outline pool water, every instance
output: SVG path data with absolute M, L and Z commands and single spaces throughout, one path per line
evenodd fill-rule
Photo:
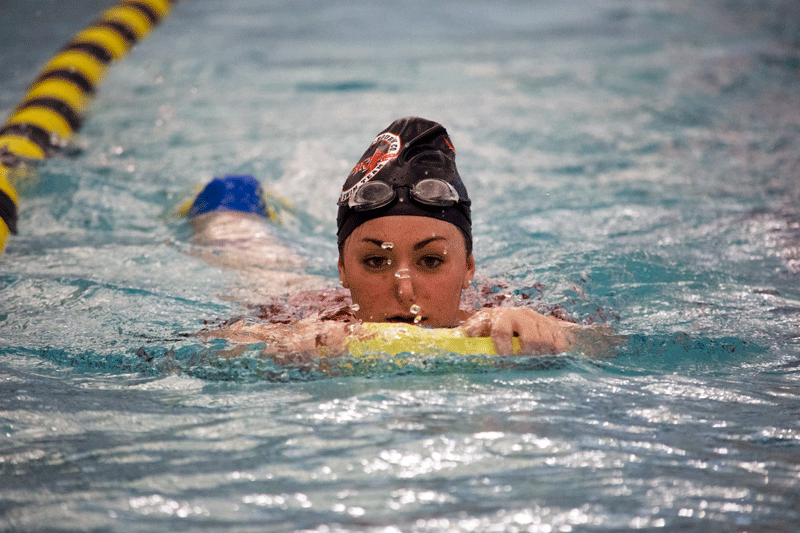
M 19 233 L 8 242 L 0 269 L 0 531 L 281 531 L 532 531 L 800 531 L 800 7 L 796 2 L 643 0 L 448 2 L 407 4 L 204 0 L 179 3 L 160 27 L 108 72 L 71 156 L 49 159 L 21 189 Z M 171 213 L 201 185 L 220 173 L 252 174 L 298 209 L 293 223 L 268 230 L 306 262 L 303 272 L 335 284 L 335 202 L 344 177 L 377 132 L 407 114 L 435 119 L 449 128 L 473 202 L 478 277 L 505 282 L 509 297 L 544 308 L 561 308 L 580 323 L 605 323 L 627 339 L 610 359 L 592 360 L 577 354 L 521 359 L 514 365 L 490 367 L 456 354 L 419 355 L 402 366 L 391 360 L 334 378 L 312 369 L 282 368 L 258 357 L 258 347 L 231 361 L 213 356 L 225 343 L 202 344 L 193 334 L 210 324 L 250 313 L 260 297 L 258 275 L 222 268 L 196 257 L 186 222 Z M 60 3 L 34 0 L 0 15 L 0 110 L 11 112 L 46 59 L 111 2 L 92 0 L 65 12 Z

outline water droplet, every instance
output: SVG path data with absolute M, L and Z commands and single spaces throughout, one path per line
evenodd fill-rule
M 410 270 L 406 268 L 398 270 L 395 274 L 395 277 L 399 279 L 410 279 Z
M 414 319 L 414 324 L 419 324 L 422 320 L 423 319 L 421 315 L 416 315 Z
M 387 266 L 390 266 L 392 263 L 391 259 L 387 259 Z
M 381 248 L 387 250 L 393 249 L 394 245 L 392 242 L 384 242 L 383 244 L 382 242 Z
M 352 304 L 351 308 L 352 310 L 352 311 L 356 312 L 360 310 L 360 308 L 359 304 Z
M 410 307 L 409 312 L 415 315 L 419 315 L 421 311 L 421 307 L 419 305 L 415 304 L 414 304 Z

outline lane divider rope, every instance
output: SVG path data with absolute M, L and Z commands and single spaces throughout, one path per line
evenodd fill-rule
M 0 130 L 0 256 L 10 235 L 17 233 L 19 196 L 14 186 L 16 171 L 25 172 L 25 167 L 34 162 L 52 157 L 63 150 L 83 124 L 85 109 L 96 93 L 97 87 L 111 63 L 124 57 L 134 45 L 148 35 L 157 24 L 161 22 L 178 0 L 122 0 L 105 11 L 91 24 L 79 32 L 54 56 L 45 65 L 21 101 Z

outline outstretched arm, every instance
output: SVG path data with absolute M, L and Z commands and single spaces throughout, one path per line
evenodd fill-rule
M 588 327 L 542 315 L 529 308 L 495 308 L 482 310 L 472 315 L 458 328 L 468 337 L 490 337 L 497 353 L 503 355 L 514 355 L 513 338 L 518 337 L 520 348 L 516 355 L 556 354 L 571 351 L 579 351 L 590 357 L 605 357 L 613 354 L 613 348 L 621 342 L 621 337 L 614 336 L 610 328 L 599 326 Z M 308 318 L 292 324 L 271 324 L 251 323 L 244 319 L 227 324 L 218 329 L 204 331 L 198 335 L 206 339 L 221 338 L 237 344 L 265 343 L 264 353 L 279 363 L 307 363 L 319 357 L 334 357 L 347 355 L 351 342 L 375 338 L 375 332 L 366 329 L 358 322 L 321 321 L 315 318 Z M 235 348 L 219 354 L 223 356 L 236 356 L 242 351 Z
M 359 324 L 335 321 L 321 321 L 315 318 L 307 318 L 291 324 L 253 324 L 244 319 L 226 325 L 219 329 L 204 331 L 199 335 L 205 339 L 220 338 L 240 344 L 265 343 L 265 354 L 279 360 L 289 357 L 297 362 L 311 360 L 323 354 L 332 355 L 343 355 L 345 351 L 345 338 L 358 332 Z
M 621 342 L 621 338 L 614 336 L 609 327 L 587 327 L 540 314 L 532 309 L 524 307 L 499 307 L 477 311 L 459 327 L 470 337 L 491 337 L 497 353 L 503 355 L 514 355 L 513 338 L 518 337 L 520 345 L 519 355 L 555 354 L 570 351 L 580 351 L 591 357 L 603 357 L 611 354 L 614 347 Z

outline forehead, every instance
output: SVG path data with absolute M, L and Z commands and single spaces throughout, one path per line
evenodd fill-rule
M 440 238 L 445 242 L 465 246 L 463 235 L 459 229 L 454 225 L 444 221 L 429 217 L 419 216 L 388 216 L 372 219 L 358 226 L 347 238 L 345 242 L 345 250 L 351 244 L 377 240 L 398 244 L 402 242 L 411 244 L 434 237 Z

